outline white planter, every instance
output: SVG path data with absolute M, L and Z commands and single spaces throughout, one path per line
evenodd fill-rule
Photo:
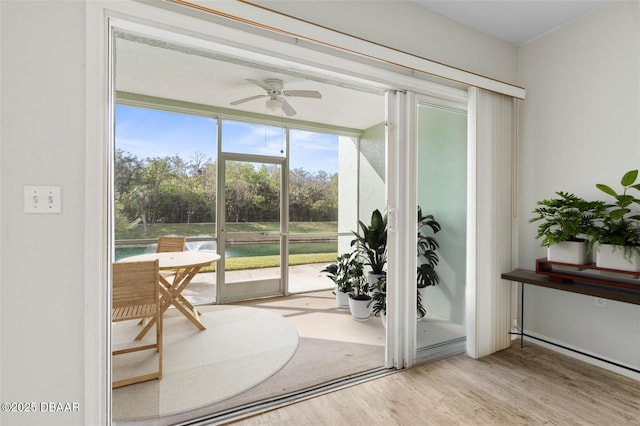
M 386 312 L 380 312 L 379 316 L 380 316 L 381 321 L 384 327 L 385 329 L 387 325 L 387 319 Z
M 599 244 L 597 248 L 596 266 L 600 268 L 612 269 L 636 272 L 640 272 L 640 257 L 638 254 L 634 253 L 631 259 L 627 259 L 624 254 L 624 247 L 605 244 Z
M 336 300 L 338 308 L 349 308 L 349 296 L 348 294 L 336 289 L 335 292 L 336 296 Z
M 359 300 L 349 297 L 349 306 L 351 314 L 353 319 L 360 321 L 364 321 L 368 320 L 372 310 L 373 303 L 373 299 L 363 300 Z
M 371 272 L 370 271 L 367 275 L 366 280 L 368 286 L 369 294 L 373 296 L 377 291 L 378 293 L 377 284 L 380 277 L 384 276 L 384 274 L 375 274 Z
M 547 260 L 551 262 L 557 262 L 581 265 L 589 264 L 593 262 L 591 255 L 592 254 L 587 252 L 587 245 L 586 241 L 581 242 L 573 241 L 567 241 L 551 245 L 547 250 Z

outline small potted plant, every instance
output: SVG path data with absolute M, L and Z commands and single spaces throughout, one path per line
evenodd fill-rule
M 618 194 L 613 188 L 604 184 L 596 184 L 598 189 L 614 198 L 614 204 L 607 204 L 607 210 L 601 215 L 600 223 L 589 231 L 589 244 L 592 246 L 597 243 L 596 267 L 629 271 L 640 271 L 640 213 L 631 209 L 634 204 L 640 204 L 640 200 L 627 193 L 629 189 L 640 190 L 640 183 L 636 184 L 639 170 L 632 170 L 625 173 L 621 179 L 622 193 Z
M 365 265 L 371 268 L 367 275 L 368 291 L 375 291 L 376 285 L 380 276 L 384 274 L 384 270 L 387 260 L 387 216 L 383 214 L 377 209 L 372 212 L 371 219 L 371 224 L 367 226 L 362 221 L 358 221 L 361 232 L 353 232 L 356 238 L 351 243 L 352 246 L 357 245 L 357 248 L 365 260 Z
M 365 279 L 364 270 L 364 264 L 359 260 L 359 251 L 354 251 L 349 260 L 348 273 L 348 277 L 351 287 L 351 291 L 349 294 L 349 307 L 352 318 L 361 321 L 366 321 L 370 316 L 372 309 L 372 297 L 369 293 L 369 287 Z
M 596 218 L 600 217 L 605 207 L 604 201 L 588 201 L 571 193 L 557 192 L 558 198 L 546 199 L 537 202 L 538 207 L 532 212 L 536 215 L 528 221 L 531 223 L 540 221 L 536 238 L 540 240 L 540 245 L 547 248 L 547 257 L 549 261 L 573 264 L 585 264 L 592 263 L 589 247 L 585 237 L 593 229 Z
M 420 320 L 426 315 L 426 309 L 423 304 L 427 287 L 439 284 L 439 277 L 436 271 L 436 267 L 439 262 L 439 258 L 437 250 L 439 246 L 433 235 L 441 230 L 441 226 L 435 219 L 433 215 L 423 215 L 420 207 L 418 207 L 417 222 L 417 253 L 418 257 L 417 274 L 417 319 Z
M 336 300 L 338 308 L 349 308 L 349 298 L 348 294 L 352 291 L 352 284 L 351 275 L 359 273 L 357 263 L 352 262 L 357 253 L 344 253 L 338 257 L 337 262 L 326 266 L 321 272 L 326 273 L 329 278 L 334 282 L 335 286 L 334 294 L 336 295 Z

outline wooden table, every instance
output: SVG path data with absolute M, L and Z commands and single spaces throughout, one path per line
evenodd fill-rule
M 201 330 L 207 329 L 199 319 L 199 311 L 181 294 L 200 269 L 220 259 L 219 255 L 213 252 L 198 252 L 184 251 L 178 252 L 151 253 L 127 257 L 119 260 L 118 263 L 147 261 L 159 260 L 159 270 L 167 270 L 176 271 L 171 282 L 161 274 L 159 286 L 162 314 L 166 311 L 170 305 L 174 306 L 197 327 Z M 154 324 L 155 319 L 147 322 L 135 339 L 140 340 Z
M 508 273 L 501 274 L 502 279 L 521 283 L 520 292 L 520 323 L 519 332 L 509 332 L 520 336 L 520 346 L 523 347 L 523 341 L 524 337 L 535 339 L 551 345 L 560 347 L 567 350 L 638 373 L 640 373 L 638 369 L 625 365 L 551 341 L 524 332 L 524 284 L 549 288 L 562 291 L 586 295 L 633 304 L 640 305 L 640 280 L 636 280 L 637 284 L 623 287 L 619 286 L 621 279 L 613 278 L 609 279 L 602 277 L 596 282 L 584 282 L 579 280 L 586 278 L 576 273 L 562 272 L 562 276 L 565 280 L 571 277 L 571 281 L 565 281 L 543 274 L 539 274 L 534 271 L 520 268 Z M 629 280 L 623 280 L 626 284 Z

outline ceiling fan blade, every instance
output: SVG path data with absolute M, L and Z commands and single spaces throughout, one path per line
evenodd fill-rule
M 320 99 L 322 98 L 321 93 L 317 91 L 305 90 L 285 90 L 284 92 L 283 90 L 283 95 L 291 97 L 304 97 L 311 98 Z
M 274 89 L 263 82 L 258 80 L 252 79 L 246 79 L 246 81 L 250 82 L 262 88 L 268 92 L 272 91 Z
M 238 105 L 255 99 L 268 97 L 268 95 L 254 95 L 256 96 L 252 96 L 234 101 L 229 104 L 231 105 Z
M 280 100 L 282 104 L 282 109 L 284 113 L 288 116 L 291 116 L 296 115 L 296 112 L 292 106 L 284 99 L 280 99 Z

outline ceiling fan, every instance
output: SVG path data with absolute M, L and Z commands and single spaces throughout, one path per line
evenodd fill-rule
M 237 105 L 257 99 L 262 98 L 267 98 L 266 103 L 266 108 L 274 110 L 281 108 L 284 113 L 288 116 L 294 116 L 296 112 L 289 102 L 284 97 L 304 97 L 308 98 L 321 99 L 321 93 L 317 91 L 307 90 L 284 90 L 284 85 L 283 80 L 272 78 L 262 81 L 251 79 L 246 80 L 264 89 L 266 94 L 255 95 L 231 102 L 231 105 Z

